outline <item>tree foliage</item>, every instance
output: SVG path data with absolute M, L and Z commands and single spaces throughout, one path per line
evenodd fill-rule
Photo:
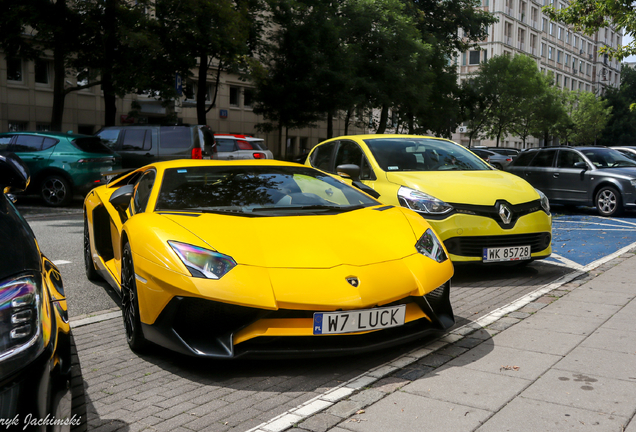
M 603 97 L 612 108 L 612 116 L 607 124 L 602 136 L 599 140 L 600 144 L 608 146 L 617 145 L 636 146 L 636 112 L 629 107 L 636 101 L 636 70 L 629 67 L 624 67 L 621 71 L 621 84 L 619 88 L 609 87 Z

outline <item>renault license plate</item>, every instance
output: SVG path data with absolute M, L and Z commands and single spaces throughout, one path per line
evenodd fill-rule
M 399 305 L 390 307 L 378 308 L 363 310 L 344 311 L 338 312 L 315 312 L 313 318 L 313 334 L 337 334 L 368 331 L 399 326 L 403 325 L 405 321 L 405 317 L 406 305 Z
M 514 246 L 512 247 L 487 248 L 483 248 L 483 262 L 496 262 L 515 261 L 531 259 L 531 246 Z

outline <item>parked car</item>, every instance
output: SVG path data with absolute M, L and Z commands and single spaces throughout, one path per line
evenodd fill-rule
M 273 159 L 273 154 L 268 149 L 265 144 L 264 139 L 242 135 L 222 134 L 215 134 L 216 149 L 212 158 L 220 160 L 242 160 L 265 159 Z
M 86 407 L 81 371 L 71 332 L 63 283 L 59 271 L 54 264 L 41 253 L 32 231 L 5 193 L 24 190 L 29 182 L 28 168 L 12 154 L 0 154 L 0 190 L 4 191 L 0 197 L 0 417 L 4 422 L 1 429 L 34 431 L 67 430 L 62 426 L 69 426 L 75 431 L 86 430 Z M 44 425 L 39 426 L 26 423 L 28 419 L 47 419 L 61 423 L 58 429 Z
M 49 206 L 66 206 L 72 201 L 74 194 L 85 194 L 94 187 L 105 182 L 103 173 L 121 168 L 121 158 L 110 149 L 101 144 L 100 140 L 92 136 L 68 133 L 50 132 L 12 132 L 8 133 L 0 133 L 0 151 L 6 151 L 14 153 L 27 165 L 31 175 L 31 182 L 27 191 L 39 194 Z
M 508 171 L 521 177 L 546 194 L 552 203 L 570 205 L 594 205 L 602 216 L 617 216 L 626 208 L 636 208 L 636 161 L 628 158 L 617 150 L 605 147 L 574 147 L 562 146 L 531 149 L 522 152 L 509 167 Z
M 630 159 L 635 160 L 636 160 L 636 146 L 613 146 L 611 148 L 620 152 L 624 155 Z
M 126 337 L 132 350 L 143 350 L 148 341 L 188 355 L 211 358 L 234 358 L 244 356 L 305 356 L 346 354 L 393 346 L 454 325 L 449 293 L 453 267 L 444 248 L 426 220 L 405 208 L 385 205 L 332 176 L 306 166 L 280 161 L 189 161 L 181 160 L 145 166 L 92 191 L 85 200 L 85 270 L 90 279 L 102 276 L 121 296 Z
M 491 151 L 497 153 L 508 156 L 510 156 L 514 159 L 520 152 L 520 150 L 512 148 L 502 147 L 486 147 L 486 149 Z
M 383 203 L 413 209 L 430 223 L 444 243 L 454 263 L 467 262 L 527 262 L 548 257 L 551 253 L 551 219 L 549 203 L 546 197 L 526 182 L 513 175 L 495 169 L 464 147 L 449 140 L 423 136 L 395 135 L 356 135 L 333 138 L 317 145 L 310 154 L 307 164 L 333 174 L 346 173 L 347 165 L 355 165 L 359 170 L 349 175 L 354 184 L 371 189 Z
M 474 148 L 469 149 L 477 155 L 494 167 L 500 170 L 505 170 L 508 166 L 513 160 L 513 156 L 498 153 L 492 150 L 480 149 Z
M 122 125 L 105 127 L 96 133 L 104 144 L 122 156 L 122 168 L 136 168 L 155 162 L 178 159 L 201 159 L 208 156 L 213 152 L 214 144 L 214 136 L 209 126 L 193 125 L 173 125 L 169 126 L 155 125 Z

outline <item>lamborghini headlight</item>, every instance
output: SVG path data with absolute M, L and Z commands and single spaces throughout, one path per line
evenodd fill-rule
M 441 243 L 436 236 L 432 229 L 428 228 L 418 241 L 415 246 L 418 252 L 440 263 L 445 262 L 448 258 L 443 248 Z
M 545 194 L 539 190 L 535 189 L 539 195 L 540 197 L 540 202 L 541 206 L 545 212 L 549 215 L 550 213 L 550 207 L 549 200 Z
M 172 241 L 168 241 L 168 243 L 179 257 L 190 272 L 193 277 L 213 279 L 219 279 L 229 272 L 233 268 L 237 265 L 232 257 L 213 251 L 188 244 Z
M 44 342 L 42 328 L 42 278 L 31 275 L 26 275 L 0 282 L 0 345 L 1 379 L 9 373 L 19 369 L 35 359 L 44 349 Z
M 423 192 L 402 186 L 401 186 L 398 192 L 398 200 L 403 207 L 406 207 L 418 212 L 434 215 L 442 215 L 451 211 L 454 208 L 449 204 Z

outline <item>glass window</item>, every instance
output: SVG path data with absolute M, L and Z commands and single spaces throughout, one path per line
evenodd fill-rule
M 156 174 L 154 170 L 150 170 L 143 175 L 137 184 L 133 200 L 133 209 L 135 213 L 139 213 L 144 212 L 150 196 L 155 180 Z
M 86 137 L 84 138 L 78 138 L 72 141 L 73 145 L 83 151 L 91 153 L 98 153 L 111 154 L 112 152 L 109 147 L 103 144 L 102 140 L 98 137 Z
M 27 122 L 19 121 L 9 121 L 8 126 L 8 131 L 13 132 L 26 131 L 28 127 L 28 123 Z
M 232 152 L 236 150 L 235 144 L 235 140 L 233 139 L 223 139 L 215 138 L 218 153 L 219 152 Z
M 124 131 L 124 136 L 122 146 L 122 150 L 129 150 L 138 151 L 149 150 L 151 147 L 151 134 L 150 130 L 142 129 L 129 129 Z
M 49 84 L 49 62 L 38 58 L 35 62 L 35 82 L 39 84 Z
M 97 134 L 101 140 L 103 144 L 110 148 L 115 148 L 116 143 L 118 138 L 121 131 L 120 129 L 109 129 L 101 131 Z
M 479 64 L 480 60 L 480 51 L 469 51 L 469 64 L 472 65 Z
M 348 164 L 354 164 L 360 167 L 363 154 L 362 150 L 356 143 L 349 141 L 341 141 L 337 151 L 335 164 L 336 170 L 339 165 Z
M 583 158 L 579 154 L 574 151 L 570 150 L 560 150 L 558 154 L 557 161 L 557 168 L 575 168 L 575 163 L 581 162 L 585 162 Z
M 13 136 L 14 135 L 2 135 L 4 136 L 0 136 L 0 151 L 2 151 L 7 150 Z
M 538 154 L 532 161 L 532 166 L 537 167 L 551 167 L 553 164 L 554 156 L 556 152 L 555 150 L 543 150 L 538 152 Z
M 253 90 L 251 89 L 244 89 L 244 107 L 252 107 L 253 103 Z
M 458 170 L 466 171 L 483 170 L 491 169 L 485 162 L 463 147 L 448 141 L 422 138 L 377 138 L 365 140 L 380 168 L 386 171 L 435 171 Z
M 530 163 L 534 157 L 535 157 L 538 152 L 534 151 L 525 151 L 527 152 L 522 152 L 516 157 L 512 163 L 513 166 L 519 166 L 521 167 L 530 165 Z
M 230 106 L 234 107 L 238 107 L 240 102 L 239 103 L 240 93 L 240 87 L 230 86 Z
M 160 129 L 160 147 L 165 148 L 180 148 L 187 149 L 193 146 L 193 131 L 191 127 L 187 126 L 162 126 Z M 148 136 L 146 139 L 148 140 L 150 135 L 150 130 Z
M 264 216 L 313 215 L 324 212 L 337 213 L 356 210 L 362 207 L 378 205 L 379 203 L 361 192 L 329 175 L 308 167 L 248 166 L 200 166 L 196 167 L 166 169 L 164 174 L 155 210 L 180 211 L 211 213 L 227 213 L 237 216 Z
M 22 59 L 8 59 L 8 57 L 6 61 L 7 65 L 7 80 L 10 81 L 23 82 Z
M 330 171 L 331 167 L 331 159 L 336 143 L 337 142 L 331 142 L 326 144 L 318 146 L 312 154 L 311 159 L 311 165 L 316 168 L 327 171 Z
M 43 142 L 45 137 L 33 135 L 18 135 L 14 144 L 10 148 L 11 151 L 16 152 L 31 152 L 43 150 L 42 149 Z

